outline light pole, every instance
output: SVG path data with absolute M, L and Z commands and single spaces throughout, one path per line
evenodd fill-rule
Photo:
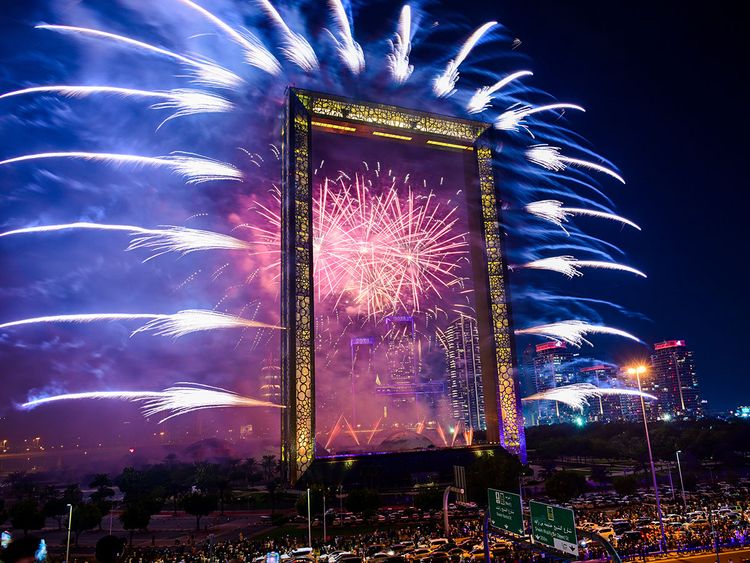
M 66 552 L 65 563 L 69 563 L 70 541 L 72 522 L 72 512 L 73 508 L 72 504 L 66 504 L 69 509 L 69 515 L 67 535 L 67 541 Z
M 676 453 L 677 464 L 680 481 L 682 496 L 685 511 L 687 511 L 687 507 L 685 491 L 683 477 L 682 473 L 681 468 L 680 456 L 681 450 L 677 450 Z
M 307 490 L 307 502 L 308 536 L 308 546 L 312 549 L 312 543 L 311 522 L 311 518 L 310 487 Z
M 666 539 L 664 526 L 657 481 L 651 446 L 647 420 L 647 415 L 645 407 L 645 402 L 642 394 L 641 375 L 646 372 L 646 366 L 640 364 L 640 366 L 628 368 L 626 372 L 630 375 L 635 375 L 637 380 L 638 389 L 641 394 L 640 399 L 642 410 L 647 447 L 652 475 L 658 519 L 659 520 L 661 537 L 660 544 L 660 552 L 666 551 Z

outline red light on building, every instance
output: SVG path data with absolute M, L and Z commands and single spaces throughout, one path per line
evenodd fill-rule
M 660 350 L 678 347 L 685 347 L 685 340 L 670 340 L 659 343 L 654 344 L 654 350 Z
M 586 372 L 599 371 L 604 370 L 611 369 L 612 366 L 609 366 L 601 364 L 585 368 L 580 369 L 580 372 Z
M 540 352 L 553 349 L 565 349 L 567 345 L 563 342 L 559 341 L 555 341 L 546 343 L 536 345 L 536 353 Z

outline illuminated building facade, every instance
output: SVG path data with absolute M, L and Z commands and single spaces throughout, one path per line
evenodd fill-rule
M 351 380 L 351 364 L 340 369 L 340 357 L 350 358 L 346 352 L 329 364 L 315 354 L 333 356 L 316 334 L 316 317 L 331 316 L 330 303 L 322 302 L 315 288 L 313 233 L 313 184 L 313 155 L 333 143 L 343 150 L 329 152 L 326 160 L 341 158 L 343 152 L 351 153 L 351 163 L 361 163 L 365 153 L 354 154 L 352 146 L 389 147 L 391 159 L 403 158 L 404 150 L 423 154 L 438 167 L 447 159 L 456 167 L 447 172 L 461 176 L 461 197 L 468 203 L 458 210 L 466 216 L 466 234 L 471 240 L 462 276 L 471 287 L 471 299 L 476 310 L 486 427 L 482 443 L 456 435 L 440 438 L 447 448 L 456 445 L 499 445 L 525 459 L 525 440 L 514 363 L 514 343 L 507 291 L 507 270 L 503 245 L 499 203 L 494 179 L 492 129 L 488 123 L 445 117 L 412 110 L 357 101 L 290 88 L 283 135 L 282 214 L 282 276 L 281 317 L 284 330 L 281 341 L 283 415 L 282 422 L 282 470 L 285 481 L 296 482 L 317 458 L 328 456 L 336 446 L 335 425 L 319 426 L 316 421 L 330 416 L 331 409 L 320 409 L 325 397 L 319 393 L 337 387 L 342 378 Z M 376 373 L 381 379 L 374 396 L 403 390 L 416 396 L 447 392 L 444 384 L 433 374 L 422 374 L 420 342 L 414 333 L 414 321 L 398 320 L 411 315 L 412 302 L 404 313 L 395 310 L 386 332 L 394 332 L 376 343 L 373 353 L 378 362 L 385 357 L 385 366 Z M 361 449 L 345 451 L 345 455 L 402 451 L 394 448 L 400 444 L 444 447 L 427 435 L 429 425 L 422 419 L 415 419 L 390 441 L 390 449 L 377 447 L 387 442 L 375 419 L 369 422 L 370 434 L 349 428 L 350 438 Z M 349 336 L 343 339 L 343 347 L 350 347 Z M 421 158 L 411 158 L 411 164 L 422 162 Z M 341 342 L 332 336 L 326 342 Z M 342 307 L 338 312 L 349 315 Z
M 537 393 L 557 387 L 570 384 L 575 382 L 576 373 L 572 362 L 577 354 L 570 351 L 565 343 L 560 341 L 554 341 L 541 344 L 535 346 L 535 354 L 533 360 L 534 381 Z M 538 401 L 536 405 L 535 424 L 550 424 L 558 421 L 561 413 L 559 403 L 547 401 Z
M 704 416 L 706 404 L 700 397 L 698 383 L 692 351 L 688 349 L 684 340 L 670 340 L 654 344 L 654 351 L 651 357 L 651 378 L 653 382 L 653 392 L 658 398 L 658 406 L 654 415 L 666 420 L 673 418 L 682 419 L 695 419 Z
M 479 350 L 479 335 L 476 321 L 472 318 L 467 316 L 461 316 L 450 324 L 445 332 L 446 346 L 446 357 L 450 395 L 451 412 L 454 420 L 463 422 L 467 428 L 486 430 L 485 405 L 482 382 L 481 365 Z

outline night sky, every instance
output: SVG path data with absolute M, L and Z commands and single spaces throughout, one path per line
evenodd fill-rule
M 683 338 L 695 352 L 699 379 L 713 410 L 724 410 L 750 401 L 742 324 L 747 312 L 743 205 L 747 183 L 740 172 L 747 145 L 741 137 L 748 123 L 743 109 L 748 99 L 746 26 L 737 6 L 691 8 L 684 2 L 618 2 L 526 0 L 485 4 L 452 3 L 464 16 L 457 37 L 465 37 L 463 23 L 473 26 L 497 18 L 521 44 L 517 51 L 529 56 L 534 85 L 553 93 L 558 100 L 581 104 L 588 112 L 571 120 L 571 126 L 620 169 L 628 185 L 606 184 L 619 212 L 641 225 L 643 232 L 612 230 L 627 256 L 623 261 L 648 273 L 648 280 L 633 280 L 607 275 L 589 275 L 580 287 L 643 315 L 611 323 L 651 342 Z M 224 287 L 246 278 L 255 265 L 237 262 L 219 274 L 223 287 L 210 278 L 227 262 L 226 256 L 166 258 L 140 265 L 145 256 L 121 253 L 128 237 L 108 234 L 93 237 L 80 234 L 8 241 L 0 244 L 0 321 L 41 314 L 103 311 L 168 312 L 191 307 L 209 308 L 223 296 Z M 263 358 L 263 348 L 238 348 L 237 337 L 189 337 L 169 347 L 157 338 L 127 338 L 133 327 L 114 324 L 75 329 L 52 327 L 20 333 L 0 333 L 0 356 L 6 393 L 0 416 L 21 434 L 49 428 L 52 417 L 72 412 L 63 406 L 33 417 L 14 411 L 11 405 L 26 398 L 30 390 L 42 393 L 119 387 L 154 389 L 181 380 L 197 380 L 253 394 L 246 372 Z M 201 37 L 207 26 L 178 11 L 154 6 L 150 13 L 137 0 L 124 0 L 116 6 L 67 1 L 10 3 L 0 21 L 0 91 L 55 82 L 111 83 L 157 89 L 184 87 L 170 65 L 160 62 L 146 71 L 126 57 L 64 37 L 31 29 L 36 22 L 71 23 L 133 33 L 176 49 L 197 49 L 232 68 L 242 67 L 235 49 L 230 60 L 215 45 L 215 36 Z M 144 225 L 175 224 L 224 231 L 243 222 L 254 195 L 190 187 L 167 174 L 76 164 L 34 171 L 30 166 L 0 170 L 1 227 L 83 220 Z M 157 155 L 182 147 L 237 163 L 236 147 L 246 142 L 237 120 L 257 118 L 251 111 L 241 115 L 195 118 L 197 130 L 177 120 L 153 136 L 160 115 L 146 112 L 138 119 L 121 108 L 145 108 L 145 103 L 105 104 L 87 99 L 70 103 L 50 98 L 28 98 L 16 104 L 0 103 L 0 158 L 44 150 L 90 148 Z M 260 279 L 260 291 L 232 293 L 228 306 L 235 314 L 274 300 L 271 280 Z M 645 347 L 616 340 L 596 351 L 619 363 L 638 361 L 649 354 Z M 377 18 L 379 38 L 383 35 L 382 12 L 373 6 L 359 10 L 358 30 L 367 29 L 368 18 Z M 118 405 L 107 412 L 117 423 L 139 419 L 133 406 Z M 99 421 L 95 410 L 80 409 L 75 431 L 84 431 Z M 216 123 L 225 123 L 237 138 L 225 139 Z M 260 308 L 259 318 L 274 320 L 275 304 L 272 312 Z M 191 223 L 187 219 L 202 211 L 209 214 Z M 199 268 L 203 274 L 181 286 Z M 267 94 L 281 97 L 282 85 Z M 261 78 L 252 88 L 265 92 Z
M 712 409 L 724 410 L 750 401 L 744 327 L 747 317 L 747 249 L 743 240 L 746 227 L 747 181 L 743 173 L 748 143 L 743 137 L 748 125 L 745 107 L 750 91 L 742 70 L 748 59 L 747 24 L 738 6 L 730 3 L 551 1 L 526 0 L 496 4 L 497 17 L 523 41 L 522 48 L 534 59 L 535 78 L 560 99 L 581 103 L 588 110 L 585 119 L 576 119 L 576 129 L 619 166 L 628 183 L 615 194 L 619 210 L 641 225 L 643 232 L 620 241 L 630 260 L 650 275 L 648 280 L 633 290 L 620 292 L 618 302 L 649 317 L 654 322 L 639 324 L 638 335 L 648 342 L 683 338 L 694 351 L 700 383 Z M 619 359 L 624 362 L 632 358 L 623 353 Z

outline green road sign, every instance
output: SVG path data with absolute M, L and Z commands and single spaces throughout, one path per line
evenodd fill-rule
M 499 528 L 512 533 L 520 535 L 524 535 L 521 501 L 520 495 L 499 490 L 493 489 L 488 489 L 488 503 L 490 523 L 493 527 Z
M 537 502 L 530 501 L 532 540 L 570 555 L 578 556 L 578 545 L 573 510 Z

